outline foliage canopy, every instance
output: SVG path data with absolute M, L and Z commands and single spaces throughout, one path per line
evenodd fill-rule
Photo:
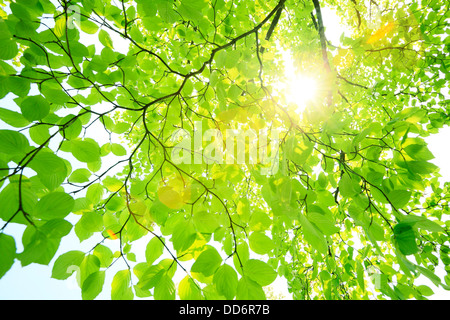
M 97 0 L 0 0 L 0 97 L 3 101 L 0 111 L 0 250 L 0 277 L 4 276 L 17 258 L 23 267 L 33 263 L 52 266 L 52 278 L 64 280 L 76 272 L 83 299 L 94 299 L 103 290 L 110 290 L 112 299 L 154 298 L 159 299 L 266 299 L 265 287 L 284 276 L 294 299 L 422 299 L 434 293 L 431 288 L 414 282 L 421 275 L 449 291 L 450 275 L 438 276 L 438 267 L 450 273 L 448 204 L 450 184 L 441 182 L 424 138 L 448 124 L 450 67 L 449 2 L 442 0 L 385 1 L 303 0 L 157 0 L 115 1 Z M 174 160 L 174 133 L 181 129 L 193 135 L 217 128 L 215 141 L 224 139 L 228 129 L 280 131 L 275 149 L 265 150 L 280 162 L 278 170 L 268 171 L 264 161 L 180 163 Z M 297 72 L 315 80 L 318 91 L 300 113 L 279 84 L 285 81 L 283 52 L 291 54 Z M 320 12 L 324 7 L 334 9 L 350 31 L 333 44 L 324 36 L 327 23 Z M 73 231 L 81 242 L 94 240 L 95 244 L 87 253 L 75 248 L 57 255 L 61 240 Z M 197 148 L 186 147 L 189 157 L 204 157 L 209 141 L 201 141 Z M 25 226 L 21 240 L 7 233 L 11 223 Z M 112 265 L 123 265 L 108 284 L 104 280 Z M 254 141 L 250 140 L 241 146 L 248 151 Z M 145 253 L 141 246 L 134 245 L 145 238 Z M 375 293 L 368 289 L 375 282 Z

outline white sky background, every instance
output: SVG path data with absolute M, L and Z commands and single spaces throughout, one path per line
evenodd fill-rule
M 81 299 L 81 291 L 73 274 L 67 281 L 51 279 L 51 268 L 55 258 L 49 266 L 44 266 L 36 264 L 32 264 L 24 268 L 20 267 L 20 262 L 16 261 L 13 266 L 0 281 L 0 300 L 14 299 Z M 442 181 L 450 181 L 450 150 L 448 142 L 450 135 L 450 127 L 446 126 L 438 133 L 427 138 L 431 152 L 435 155 L 435 159 L 431 161 L 441 168 Z M 72 250 L 88 251 L 98 242 L 98 238 L 93 237 L 80 244 L 72 229 L 70 236 L 62 239 L 60 247 L 55 257 L 67 251 Z M 332 44 L 338 44 L 340 36 L 345 30 L 340 26 L 339 22 L 330 10 L 323 8 L 323 12 L 325 27 L 329 26 L 325 34 Z M 110 299 L 110 286 L 114 273 L 127 267 L 119 260 L 107 274 L 103 291 L 96 299 Z M 16 240 L 17 252 L 22 251 L 20 238 L 24 228 L 20 225 L 10 224 L 4 233 L 14 235 Z M 285 280 L 278 278 L 273 285 L 276 296 L 279 292 L 289 299 Z M 425 281 L 437 294 L 434 298 L 446 299 L 450 298 L 449 292 L 442 290 L 436 290 L 433 285 Z M 144 248 L 140 250 L 131 250 L 137 254 L 137 261 L 145 261 Z M 8 108 L 13 101 L 1 99 L 0 106 Z M 86 44 L 96 43 L 94 34 L 93 39 L 83 38 Z M 122 39 L 112 36 L 115 44 Z M 126 51 L 127 45 L 119 47 Z M 0 122 L 0 128 L 5 126 Z

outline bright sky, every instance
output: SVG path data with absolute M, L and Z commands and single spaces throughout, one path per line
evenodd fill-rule
M 81 299 L 81 294 L 74 275 L 65 281 L 51 279 L 51 267 L 33 264 L 21 269 L 20 262 L 16 261 L 13 266 L 0 281 L 0 300 L 13 299 Z M 445 127 L 437 134 L 426 139 L 429 144 L 429 148 L 436 158 L 432 161 L 441 168 L 442 181 L 450 181 L 450 150 L 447 145 L 450 137 L 450 127 Z M 98 242 L 98 238 L 89 239 L 80 244 L 73 230 L 69 237 L 63 238 L 59 249 L 55 256 L 57 256 L 69 250 L 75 250 L 88 251 Z M 336 17 L 330 10 L 323 8 L 323 15 L 326 26 L 333 26 L 325 30 L 328 39 L 333 43 L 339 43 L 339 38 L 344 31 Z M 119 261 L 106 275 L 104 291 L 96 299 L 110 299 L 108 288 L 116 271 L 124 269 L 124 265 Z M 299 86 L 305 89 L 293 95 L 292 99 L 303 99 L 314 90 L 307 78 L 297 77 Z M 22 225 L 10 224 L 6 230 L 7 234 L 14 235 L 15 239 L 20 239 L 24 229 Z M 285 281 L 278 278 L 275 283 L 274 294 L 281 293 L 288 297 Z M 142 251 L 132 250 L 136 253 L 138 261 L 144 261 L 144 247 L 146 243 L 145 239 L 141 242 L 143 247 Z M 441 293 L 434 298 L 449 297 L 447 291 L 435 290 L 435 286 L 429 285 L 437 293 Z M 2 99 L 3 106 L 15 103 L 10 100 Z M 20 240 L 16 242 L 17 252 L 22 252 Z

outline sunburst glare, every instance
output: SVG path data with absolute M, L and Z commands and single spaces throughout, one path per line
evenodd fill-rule
M 299 72 L 295 67 L 290 53 L 284 51 L 283 55 L 285 67 L 285 77 L 286 81 L 283 85 L 283 87 L 287 104 L 293 106 L 294 111 L 297 113 L 303 112 L 309 102 L 313 101 L 317 97 L 318 89 L 318 83 L 316 79 L 308 74 Z
M 317 91 L 317 83 L 315 79 L 311 77 L 304 75 L 300 74 L 294 76 L 290 79 L 287 87 L 286 98 L 288 103 L 292 103 L 297 106 L 295 107 L 297 113 L 302 112 L 305 108 L 308 102 L 312 101 L 316 97 Z

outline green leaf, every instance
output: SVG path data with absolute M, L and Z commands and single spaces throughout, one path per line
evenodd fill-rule
M 119 156 L 125 156 L 127 153 L 126 149 L 121 145 L 116 143 L 112 143 L 111 146 L 111 150 L 114 155 Z
M 276 278 L 277 274 L 274 269 L 266 263 L 262 261 L 254 259 L 248 259 L 244 264 L 244 275 L 257 283 L 262 286 L 266 286 L 272 283 Z
M 148 243 L 146 247 L 145 254 L 146 260 L 148 264 L 151 264 L 162 255 L 164 250 L 164 246 L 162 242 L 157 237 L 153 237 Z
M 178 286 L 178 293 L 180 297 L 181 300 L 200 300 L 202 299 L 202 295 L 201 290 L 197 284 L 188 276 L 185 276 L 180 282 Z
M 111 300 L 132 300 L 134 297 L 131 286 L 131 273 L 129 269 L 123 270 L 117 272 L 114 277 L 111 286 Z
M 319 274 L 320 277 L 322 281 L 327 281 L 331 279 L 332 278 L 330 274 L 327 270 L 322 270 Z
M 103 157 L 107 155 L 111 152 L 111 143 L 105 143 L 105 144 L 101 146 L 101 157 Z
M 341 178 L 339 182 L 339 190 L 340 194 L 344 197 L 352 197 L 358 194 L 361 190 L 359 184 L 354 180 L 347 174 L 344 174 Z
M 129 221 L 125 227 L 127 235 L 127 236 L 130 242 L 135 241 L 141 238 L 147 234 L 149 232 L 142 225 L 138 223 L 133 219 Z M 126 205 L 125 201 L 123 198 L 119 198 L 124 202 L 124 208 Z
M 20 76 L 12 76 L 8 79 L 9 81 L 10 91 L 20 97 L 24 97 L 29 93 L 30 89 L 30 80 L 24 78 Z
M 275 246 L 272 240 L 262 232 L 253 232 L 249 237 L 249 245 L 251 250 L 258 254 L 264 254 L 268 253 L 273 250 Z
M 409 224 L 401 223 L 394 226 L 394 234 L 395 240 L 398 246 L 401 253 L 407 255 L 415 254 L 419 249 L 416 243 L 414 230 L 412 228 Z
M 158 1 L 157 4 L 158 12 L 160 16 L 165 22 L 169 22 L 170 23 L 176 21 L 177 18 L 178 20 L 177 14 L 173 8 L 173 4 L 169 1 Z
M 199 255 L 194 263 L 191 268 L 191 272 L 200 273 L 205 276 L 209 276 L 213 275 L 222 262 L 222 258 L 215 248 L 209 247 Z
M 98 31 L 98 27 L 99 28 L 97 24 L 89 20 L 81 20 L 83 21 L 79 21 L 78 24 L 79 25 L 81 30 L 86 33 L 89 34 L 94 34 Z
M 194 212 L 193 219 L 195 227 L 199 233 L 213 233 L 219 226 L 220 228 L 220 224 L 215 214 L 214 214 L 209 211 L 201 210 L 203 211 L 198 211 Z
M 435 158 L 433 155 L 429 150 L 426 145 L 416 144 L 410 144 L 404 148 L 405 151 L 412 159 L 422 161 L 427 161 Z
M 7 39 L 3 39 L 0 43 L 0 59 L 5 60 L 9 60 L 14 58 L 18 53 L 18 49 L 17 44 L 15 41 Z
M 67 235 L 71 230 L 73 225 L 69 222 L 63 219 L 53 219 L 48 221 L 38 229 L 42 232 L 49 238 L 60 239 Z
M 100 148 L 97 142 L 89 138 L 82 140 L 71 140 L 72 147 L 72 151 L 71 151 L 73 155 L 78 161 L 88 163 L 92 162 L 99 161 L 101 152 Z
M 156 199 L 150 208 L 150 215 L 152 219 L 156 224 L 161 225 L 159 226 L 164 225 L 168 217 L 168 208 L 162 203 L 157 199 Z
M 154 296 L 155 300 L 175 300 L 175 285 L 173 281 L 168 275 L 164 274 L 161 278 L 157 285 L 155 287 L 154 292 Z
M 0 130 L 0 153 L 9 154 L 18 154 L 26 152 L 29 146 L 28 139 L 22 134 L 18 132 L 10 130 Z
M 91 175 L 91 172 L 88 170 L 84 168 L 81 168 L 74 171 L 73 171 L 68 180 L 69 182 L 74 183 L 81 183 L 88 182 Z
M 114 177 L 109 177 L 104 178 L 102 182 L 105 187 L 111 192 L 116 192 L 120 190 L 123 186 L 123 182 L 118 179 Z
M 98 204 L 101 200 L 103 196 L 104 190 L 102 185 L 98 183 L 97 183 L 89 186 L 86 193 L 86 197 L 94 204 Z
M 49 132 L 50 126 L 46 125 L 34 125 L 36 126 L 32 126 L 29 130 L 29 133 L 31 138 L 36 144 L 41 145 L 42 145 L 48 141 L 50 137 L 50 133 Z
M 8 27 L 7 23 L 2 19 L 0 22 L 0 40 L 10 39 L 12 35 L 9 30 Z
M 319 252 L 323 254 L 327 254 L 327 248 L 328 248 L 326 240 L 323 233 L 318 229 L 304 216 L 300 214 L 300 218 L 299 220 L 302 227 L 302 232 L 305 239 L 311 246 Z
M 261 211 L 257 211 L 253 212 L 250 218 L 249 225 L 250 229 L 253 231 L 263 231 L 269 229 L 272 223 L 272 221 L 267 214 Z
M 203 17 L 202 13 L 202 9 L 206 7 L 207 5 L 206 1 L 200 0 L 182 0 L 180 5 L 179 6 L 177 11 L 183 16 L 188 19 L 191 20 L 197 21 Z
M 55 21 L 54 32 L 57 37 L 60 38 L 67 32 L 65 32 L 66 28 L 66 20 L 64 16 L 61 16 L 60 18 Z
M 333 221 L 327 216 L 321 213 L 315 212 L 312 212 L 308 213 L 308 220 L 316 225 L 324 235 L 331 235 L 339 231 L 340 229 L 336 226 L 334 221 Z
M 51 191 L 55 190 L 58 187 L 62 184 L 67 176 L 68 172 L 67 166 L 63 159 L 62 159 L 57 156 L 52 152 L 47 152 L 47 148 L 44 152 L 42 151 L 35 155 L 35 156 L 29 164 L 29 167 L 36 171 L 37 175 L 42 183 Z
M 450 257 L 449 252 L 450 254 L 450 249 L 446 247 L 442 246 L 440 248 L 440 258 L 443 264 L 447 266 L 450 265 Z
M 114 122 L 110 117 L 103 115 L 105 116 L 101 116 L 100 120 L 104 127 L 107 131 L 112 131 L 112 130 L 114 127 Z
M 126 122 L 117 122 L 112 129 L 112 133 L 113 132 L 117 134 L 121 134 L 124 133 L 130 129 L 130 124 Z
M 49 238 L 44 232 L 32 230 L 27 228 L 24 233 L 23 240 L 24 244 L 24 248 L 23 252 L 18 255 L 18 258 L 21 262 L 21 266 L 26 266 L 32 263 L 35 263 L 43 265 L 48 265 L 54 256 L 59 246 L 60 242 L 60 238 Z
M 261 286 L 256 282 L 244 276 L 239 281 L 237 287 L 237 292 L 236 299 L 239 300 L 265 300 L 266 298 L 264 291 Z
M 19 198 L 19 190 L 18 185 L 14 184 L 8 184 L 0 193 L 0 218 L 5 221 L 10 221 L 14 223 L 20 223 L 28 225 L 29 223 L 24 217 L 22 212 L 18 211 L 19 209 L 19 199 L 23 200 L 21 202 L 23 211 L 30 213 L 34 210 L 37 202 L 37 197 L 34 192 L 27 188 L 22 187 L 21 193 L 21 197 Z M 16 214 L 12 220 L 10 220 L 14 214 Z
M 0 232 L 0 280 L 12 266 L 14 262 L 16 254 L 16 247 L 14 238 L 11 236 Z
M 215 285 L 218 293 L 226 297 L 227 299 L 232 300 L 236 294 L 238 283 L 238 279 L 237 272 L 230 266 L 226 264 L 221 265 L 215 273 L 213 278 L 213 282 Z
M 88 211 L 89 212 L 84 212 L 80 220 L 76 223 L 75 228 L 75 233 L 80 241 L 81 242 L 91 237 L 94 232 L 98 232 L 102 231 L 103 227 L 103 220 L 102 215 L 96 212 L 92 212 Z
M 416 287 L 416 288 L 421 295 L 426 296 L 432 296 L 434 294 L 433 290 L 429 287 L 425 285 L 420 285 Z
M 171 240 L 173 244 L 174 249 L 178 251 L 182 252 L 188 249 L 194 242 L 196 238 L 196 232 L 193 225 L 188 221 L 181 221 L 176 224 L 173 230 Z
M 235 268 L 241 275 L 242 273 L 243 264 L 249 259 L 250 255 L 250 251 L 247 242 L 240 242 L 242 243 L 238 243 L 236 250 L 236 254 L 233 255 L 233 260 Z
M 414 173 L 422 175 L 430 174 L 436 171 L 438 168 L 437 166 L 430 162 L 424 161 L 403 161 L 401 162 L 397 162 L 397 163 L 401 168 L 405 168 L 406 169 L 412 173 Z
M 69 102 L 71 102 L 70 96 L 68 95 L 58 87 L 56 86 L 49 86 L 51 85 L 45 86 L 45 85 L 41 88 L 41 92 L 44 96 L 46 100 L 50 102 L 54 105 L 58 105 L 60 106 L 64 105 Z M 76 51 L 77 46 L 78 47 L 82 45 L 81 44 L 77 45 L 74 43 L 75 44 L 71 44 L 71 52 L 74 58 Z M 73 115 L 67 115 L 70 117 Z
M 9 125 L 10 125 L 17 128 L 21 128 L 26 126 L 30 124 L 30 121 L 29 121 L 20 113 L 6 109 L 2 108 L 0 108 L 0 119 Z
M 113 43 L 111 38 L 109 34 L 109 33 L 102 29 L 101 29 L 99 33 L 99 40 L 101 44 L 108 48 L 113 49 Z
M 62 280 L 66 279 L 75 271 L 79 269 L 79 267 L 85 256 L 85 254 L 81 251 L 73 250 L 75 251 L 70 251 L 63 254 L 58 257 L 55 262 L 52 269 L 52 273 L 51 277 L 55 279 Z
M 159 282 L 166 271 L 164 267 L 161 265 L 152 265 L 144 272 L 138 283 L 138 287 L 144 290 L 147 290 L 155 287 Z
M 431 280 L 433 284 L 437 286 L 441 286 L 443 285 L 441 282 L 440 278 L 432 271 L 422 266 L 416 265 L 418 266 L 416 266 L 419 272 L 425 276 L 430 280 Z
M 416 216 L 411 214 L 401 218 L 401 222 L 412 226 L 432 232 L 444 232 L 444 228 L 435 222 L 430 220 L 425 217 L 421 216 Z
M 408 204 L 411 197 L 411 192 L 406 190 L 391 190 L 387 195 L 387 196 L 392 204 L 396 209 L 398 209 L 402 208 Z
M 96 246 L 93 252 L 93 256 L 94 255 L 99 259 L 101 268 L 108 268 L 111 264 L 113 260 L 113 253 L 109 247 L 100 244 Z
M 21 102 L 20 107 L 23 115 L 27 120 L 32 121 L 41 120 L 49 114 L 50 109 L 50 105 L 44 97 L 40 95 L 36 95 L 34 96 L 28 96 Z
M 105 278 L 105 271 L 97 271 L 95 272 L 90 274 L 84 281 L 81 289 L 82 289 L 82 299 L 85 300 L 92 300 L 96 298 L 100 293 L 102 291 Z
M 58 123 L 61 127 L 60 133 L 65 139 L 69 140 L 77 138 L 80 134 L 82 130 L 82 123 L 80 119 L 74 115 L 70 114 L 72 115 L 68 115 L 61 119 Z
M 362 265 L 358 260 L 356 263 L 357 280 L 360 287 L 364 290 L 365 290 L 364 273 L 364 269 Z
M 125 199 L 121 197 L 116 194 L 109 198 L 109 199 L 105 206 L 107 210 L 114 211 L 114 212 L 119 211 L 124 208 L 126 204 Z M 132 223 L 131 221 L 128 225 Z
M 63 192 L 53 192 L 46 195 L 40 199 L 35 208 L 33 215 L 41 219 L 49 220 L 59 218 L 64 218 L 70 213 L 74 206 L 74 199 L 69 195 Z
M 425 220 L 419 221 L 415 224 L 418 228 L 432 232 L 443 232 L 445 231 L 444 228 L 435 222 L 428 219 L 423 219 Z
M 236 66 L 236 64 L 240 61 L 240 57 L 241 53 L 240 50 L 229 50 L 227 53 L 227 58 L 225 62 L 225 67 L 229 69 L 230 69 Z M 240 91 L 242 90 L 238 89 L 239 94 L 242 92 Z M 233 86 L 232 88 L 237 88 L 237 86 Z
M 384 234 L 385 231 L 377 222 L 373 221 L 367 225 L 367 231 L 370 237 L 371 237 L 376 241 L 385 241 Z
M 141 1 L 137 1 L 138 5 L 137 6 L 138 12 L 144 16 L 153 16 L 155 15 L 157 10 L 156 3 L 156 2 Z
M 92 254 L 87 254 L 84 258 L 80 264 L 80 273 L 79 278 L 81 289 L 83 285 L 85 280 L 92 274 L 99 271 L 100 267 L 100 262 L 97 256 L 96 256 Z

